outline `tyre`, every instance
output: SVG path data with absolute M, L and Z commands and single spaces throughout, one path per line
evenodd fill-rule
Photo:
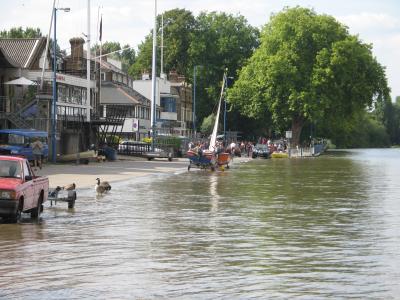
M 187 169 L 188 169 L 189 172 L 190 170 L 191 166 L 189 165 Z
M 20 220 L 23 208 L 23 199 L 20 199 L 18 205 L 17 210 L 14 216 L 10 217 L 7 221 L 10 223 L 16 223 Z
M 39 197 L 37 205 L 37 207 L 31 210 L 31 218 L 34 219 L 39 219 L 40 215 L 40 214 L 43 210 L 43 198 L 42 193 Z

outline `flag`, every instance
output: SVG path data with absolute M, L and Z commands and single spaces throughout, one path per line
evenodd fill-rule
M 101 17 L 99 29 L 99 41 L 102 41 L 102 15 Z

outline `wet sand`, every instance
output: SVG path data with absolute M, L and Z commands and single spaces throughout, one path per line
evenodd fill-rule
M 51 189 L 57 186 L 64 186 L 75 182 L 77 189 L 93 187 L 96 183 L 96 178 L 99 178 L 103 181 L 115 182 L 118 181 L 130 180 L 154 174 L 167 173 L 173 173 L 187 170 L 188 160 L 183 158 L 177 158 L 170 162 L 166 159 L 158 159 L 151 161 L 146 161 L 148 159 L 124 157 L 119 157 L 118 161 L 106 162 L 91 162 L 87 165 L 83 164 L 66 163 L 60 164 L 53 164 L 49 163 L 44 165 L 42 170 L 37 169 L 36 174 L 42 176 L 47 176 L 49 179 L 49 185 Z

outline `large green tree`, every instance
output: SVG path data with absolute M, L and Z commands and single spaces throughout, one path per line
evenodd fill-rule
M 250 25 L 244 17 L 240 15 L 235 16 L 230 14 L 213 12 L 209 13 L 203 12 L 197 17 L 197 21 L 195 29 L 192 33 L 191 43 L 189 48 L 190 60 L 190 70 L 193 70 L 194 66 L 198 65 L 197 81 L 198 85 L 197 91 L 198 95 L 197 108 L 196 108 L 198 119 L 201 120 L 206 117 L 212 112 L 219 97 L 224 70 L 227 68 L 229 77 L 235 77 L 236 73 L 244 64 L 258 46 L 258 41 L 259 33 L 258 29 Z M 230 117 L 236 118 L 228 118 L 229 123 L 228 128 L 232 128 L 232 120 L 238 121 L 236 112 L 230 112 Z M 191 71 L 190 79 L 193 83 L 193 76 Z
M 177 70 L 179 74 L 187 75 L 189 56 L 188 50 L 191 40 L 191 33 L 195 25 L 195 19 L 191 12 L 184 9 L 174 9 L 165 12 L 163 15 L 164 46 L 163 50 L 164 54 L 164 72 L 167 72 L 173 69 Z M 138 79 L 143 71 L 151 72 L 152 60 L 152 32 L 146 36 L 144 41 L 138 46 L 138 54 L 135 63 L 129 68 L 129 73 Z M 161 61 L 160 57 L 161 51 L 161 24 L 162 18 L 160 14 L 157 18 L 157 46 L 157 67 L 159 71 Z
M 116 59 L 121 61 L 122 65 L 122 70 L 127 72 L 130 66 L 135 62 L 136 56 L 135 50 L 131 48 L 129 44 L 125 45 L 122 48 L 119 42 L 107 41 L 103 43 L 101 47 L 102 55 L 110 53 L 112 53 L 109 57 Z M 98 55 L 100 51 L 100 46 L 101 45 L 97 44 L 96 45 L 92 47 L 92 51 L 95 51 Z M 116 51 L 120 51 L 118 52 L 114 52 Z
M 271 17 L 270 21 L 263 29 L 261 36 L 261 44 L 244 68 L 240 71 L 239 78 L 229 93 L 229 101 L 241 109 L 244 114 L 254 118 L 258 118 L 270 112 L 276 128 L 282 131 L 291 126 L 293 136 L 293 143 L 299 143 L 301 130 L 306 122 L 328 122 L 333 127 L 357 113 L 388 97 L 388 89 L 384 69 L 376 60 L 371 53 L 371 46 L 362 42 L 357 36 L 350 35 L 346 27 L 329 15 L 318 15 L 312 10 L 299 7 L 286 8 L 281 12 Z

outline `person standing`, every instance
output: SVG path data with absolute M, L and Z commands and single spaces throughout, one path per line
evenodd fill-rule
M 42 168 L 42 160 L 43 144 L 40 140 L 39 138 L 36 138 L 34 142 L 31 144 L 34 161 L 34 167 L 36 172 L 37 165 L 41 170 Z

